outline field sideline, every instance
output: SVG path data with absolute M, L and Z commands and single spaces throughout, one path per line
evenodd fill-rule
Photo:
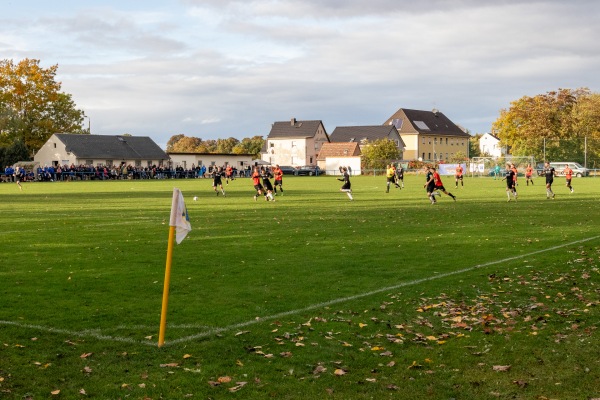
M 207 379 L 219 373 L 211 368 L 235 363 L 236 341 L 248 340 L 250 334 L 259 345 L 267 340 L 268 332 L 287 324 L 310 323 L 319 315 L 378 307 L 382 297 L 394 295 L 411 304 L 427 292 L 471 291 L 480 279 L 505 268 L 516 270 L 547 260 L 564 260 L 581 249 L 600 245 L 597 209 L 600 181 L 593 178 L 573 179 L 575 193 L 569 194 L 562 177 L 554 180 L 555 200 L 546 200 L 543 178 L 536 178 L 533 188 L 520 179 L 518 202 L 507 202 L 503 182 L 489 178 L 465 178 L 465 187 L 455 189 L 452 177 L 442 177 L 447 189 L 457 195 L 457 202 L 444 195 L 433 207 L 425 196 L 422 176 L 406 176 L 404 189 L 385 193 L 385 177 L 360 176 L 351 178 L 355 201 L 349 201 L 334 176 L 284 178 L 284 196 L 278 195 L 275 202 L 254 201 L 250 178 L 237 179 L 225 187 L 227 197 L 215 195 L 208 180 L 24 183 L 22 192 L 13 184 L 0 184 L 2 270 L 2 306 L 0 310 L 0 341 L 11 349 L 15 344 L 39 347 L 39 355 L 54 351 L 49 343 L 76 342 L 78 348 L 93 346 L 95 353 L 121 346 L 125 351 L 146 354 L 147 361 L 184 352 L 201 353 Z M 188 236 L 174 251 L 165 349 L 155 349 L 160 316 L 170 201 L 173 186 L 183 190 L 193 229 Z M 0 376 L 6 380 L 9 367 L 0 362 Z M 163 394 L 170 386 L 166 382 L 155 389 Z M 226 345 L 227 352 L 220 357 L 218 347 Z

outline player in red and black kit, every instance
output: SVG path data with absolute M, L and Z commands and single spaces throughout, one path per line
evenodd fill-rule
M 564 170 L 563 172 L 564 172 L 566 180 L 566 184 L 567 188 L 569 188 L 571 193 L 575 192 L 574 191 L 572 185 L 571 186 L 573 170 L 567 165 Z
M 228 186 L 229 180 L 234 180 L 233 175 L 233 167 L 232 169 L 231 165 L 227 165 L 226 170 L 225 168 L 226 183 Z
M 512 193 L 516 202 L 518 196 L 515 185 L 515 180 L 516 174 L 514 170 L 512 169 L 510 164 L 506 164 L 506 168 L 505 177 L 501 180 L 506 180 L 506 192 L 508 200 L 506 201 L 509 202 L 510 200 L 510 194 Z
M 456 201 L 456 197 L 451 193 L 446 191 L 446 190 L 442 182 L 441 177 L 434 167 L 431 167 L 431 171 L 433 174 L 433 178 L 435 185 L 435 190 L 436 190 L 440 191 L 449 196 L 455 201 Z
M 426 183 L 424 184 L 424 188 L 426 188 L 427 195 L 432 205 L 436 203 L 435 196 L 436 195 L 435 188 L 435 182 L 433 177 L 433 173 L 429 167 L 425 166 L 424 169 L 425 174 L 426 172 Z
M 533 173 L 533 169 L 530 163 L 528 165 L 526 168 L 525 176 L 526 178 L 526 183 L 528 187 L 529 183 L 530 181 L 533 187 L 534 183 L 534 182 L 532 178 Z
M 455 188 L 458 188 L 458 183 L 460 179 L 461 185 L 461 187 L 464 187 L 463 178 L 463 169 L 461 165 L 459 163 L 455 171 Z
M 258 167 L 256 165 L 251 176 L 253 182 L 254 188 L 257 192 L 253 197 L 255 201 L 257 200 L 257 196 L 262 194 L 263 192 L 263 187 L 260 181 L 261 181 L 261 175 Z
M 283 172 L 280 168 L 279 165 L 275 165 L 273 169 L 274 181 L 274 192 L 276 196 L 277 194 L 277 187 L 278 185 L 280 190 L 282 197 L 283 195 L 283 190 L 282 186 Z

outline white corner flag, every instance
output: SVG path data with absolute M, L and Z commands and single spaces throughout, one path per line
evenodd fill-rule
M 188 213 L 185 204 L 183 196 L 180 190 L 174 187 L 173 194 L 173 200 L 170 218 L 170 226 L 174 226 L 176 229 L 176 243 L 179 245 L 191 230 L 191 226 Z

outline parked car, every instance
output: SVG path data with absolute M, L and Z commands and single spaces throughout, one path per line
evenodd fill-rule
M 284 175 L 295 175 L 297 170 L 295 167 L 289 166 L 279 166 L 279 167 L 282 171 Z
M 564 176 L 564 170 L 567 165 L 572 169 L 573 173 L 576 177 L 580 177 L 589 176 L 589 169 L 586 168 L 575 162 L 550 162 L 550 166 L 554 168 L 557 174 L 557 175 Z M 543 171 L 544 169 L 544 164 L 538 164 L 537 171 L 538 175 L 541 176 L 545 173 Z
M 303 166 L 299 168 L 298 168 L 296 172 L 296 175 L 304 175 L 311 176 L 315 175 L 316 176 L 321 174 L 321 169 L 317 166 Z

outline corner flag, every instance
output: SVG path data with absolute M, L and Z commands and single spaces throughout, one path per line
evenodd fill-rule
M 170 279 L 170 275 L 172 260 L 173 241 L 175 240 L 179 245 L 191 230 L 191 226 L 182 193 L 178 188 L 174 188 L 173 193 L 170 220 L 169 236 L 168 240 L 166 265 L 161 315 L 158 346 L 160 347 L 164 344 L 164 340 L 166 327 L 166 320 Z

